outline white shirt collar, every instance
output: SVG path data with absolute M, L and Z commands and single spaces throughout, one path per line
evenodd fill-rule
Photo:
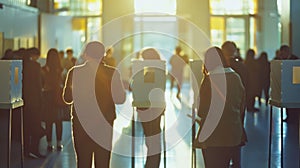
M 229 67 L 225 68 L 221 66 L 219 66 L 217 67 L 211 71 L 210 70 L 209 75 L 214 74 L 220 74 L 229 73 L 236 72 L 231 68 Z

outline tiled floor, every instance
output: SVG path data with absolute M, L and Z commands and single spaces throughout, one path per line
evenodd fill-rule
M 175 128 L 180 138 L 181 139 L 175 143 L 170 144 L 172 136 L 166 136 L 167 145 L 166 160 L 167 167 L 174 168 L 187 168 L 191 167 L 191 119 L 185 115 L 191 112 L 191 98 L 188 85 L 184 85 L 184 92 L 181 103 L 176 99 L 175 94 L 171 94 L 169 90 L 166 93 L 167 102 L 166 119 L 166 128 L 167 132 L 171 128 Z M 245 120 L 245 125 L 249 141 L 242 151 L 242 168 L 264 168 L 268 167 L 269 116 L 270 106 L 262 105 L 259 112 L 255 113 L 247 112 Z M 71 126 L 70 122 L 64 122 L 63 138 L 64 150 L 61 152 L 54 152 L 47 154 L 47 159 L 37 159 L 25 158 L 25 168 L 41 167 L 46 168 L 72 168 L 76 167 L 75 156 L 71 136 Z M 289 168 L 295 168 L 299 167 L 298 128 L 298 122 L 292 122 L 288 123 L 283 123 L 284 137 L 284 148 L 283 152 L 284 158 L 284 167 Z M 276 168 L 282 167 L 280 163 L 280 154 L 282 151 L 280 147 L 280 109 L 273 107 L 273 119 L 271 167 Z M 130 95 L 128 93 L 128 98 L 125 104 L 118 107 L 118 116 L 115 122 L 115 130 L 124 134 L 131 134 L 131 128 L 130 120 L 132 113 Z M 128 156 L 124 156 L 117 154 L 113 154 L 111 161 L 111 168 L 127 168 L 131 167 L 131 158 Z M 139 140 L 136 144 L 136 154 L 140 154 L 135 160 L 135 167 L 142 168 L 145 161 L 145 157 L 143 157 L 146 153 L 145 143 Z M 114 151 L 125 150 L 131 150 L 131 142 L 122 141 L 122 135 L 113 139 Z M 204 167 L 201 150 L 197 150 L 197 168 Z M 44 136 L 41 141 L 41 152 L 46 154 L 46 141 Z M 142 129 L 140 124 L 136 124 L 136 134 L 142 134 Z M 17 157 L 13 157 L 14 162 L 12 167 L 21 167 L 17 162 Z M 160 168 L 164 167 L 163 162 L 163 154 Z

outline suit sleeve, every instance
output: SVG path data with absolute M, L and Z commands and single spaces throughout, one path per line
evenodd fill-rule
M 74 68 L 71 68 L 68 72 L 66 78 L 63 90 L 63 99 L 66 104 L 71 104 L 73 103 L 72 88 L 72 80 Z
M 121 78 L 120 74 L 118 70 L 115 70 L 115 72 L 112 78 L 111 84 L 112 86 L 112 96 L 115 104 L 121 104 L 125 102 L 126 98 L 126 94 Z

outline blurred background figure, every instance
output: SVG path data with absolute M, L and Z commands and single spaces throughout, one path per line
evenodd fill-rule
M 247 111 L 250 112 L 256 112 L 260 110 L 257 108 L 255 108 L 255 98 L 260 95 L 259 91 L 260 91 L 259 76 L 259 69 L 258 62 L 255 58 L 255 52 L 253 49 L 249 49 L 246 53 L 245 63 L 247 70 L 248 77 L 247 82 L 246 101 Z
M 110 66 L 115 67 L 116 67 L 116 61 L 114 57 L 113 58 L 113 54 L 114 50 L 112 46 L 110 47 L 108 47 L 107 51 L 106 49 L 106 54 L 103 59 L 104 63 Z
M 62 67 L 67 71 L 74 66 L 75 66 L 77 60 L 73 55 L 73 50 L 71 49 L 67 49 L 66 51 L 67 57 L 63 59 L 62 63 Z
M 6 50 L 5 51 L 3 57 L 0 59 L 5 60 L 13 60 L 14 58 L 14 54 L 12 49 L 8 49 Z
M 292 53 L 289 46 L 287 45 L 282 45 L 280 48 L 279 59 L 284 60 L 292 60 L 299 59 L 296 55 L 292 54 Z
M 63 63 L 65 52 L 62 50 L 58 52 L 60 60 L 61 65 L 63 68 Z
M 57 50 L 52 48 L 48 51 L 46 61 L 46 65 L 42 68 L 43 70 L 43 83 L 45 110 L 45 115 L 46 131 L 48 147 L 47 148 L 48 151 L 52 151 L 54 150 L 54 146 L 52 144 L 52 133 L 53 123 L 55 123 L 57 143 L 57 150 L 60 151 L 64 148 L 61 142 L 62 138 L 62 127 L 61 108 L 60 108 L 63 103 L 62 98 L 62 88 L 63 84 L 62 73 L 62 68 L 60 63 L 60 59 Z
M 171 67 L 171 73 L 169 74 L 171 82 L 171 87 L 170 85 L 171 92 L 175 84 L 177 85 L 177 92 L 176 96 L 180 101 L 181 97 L 181 94 L 180 96 L 182 83 L 183 81 L 184 69 L 188 62 L 188 56 L 186 55 L 181 55 L 182 50 L 180 46 L 177 46 L 175 49 L 175 53 L 171 56 L 170 61 L 169 60 Z
M 30 156 L 36 158 L 45 157 L 39 153 L 39 144 L 40 138 L 45 134 L 44 130 L 41 126 L 42 116 L 41 112 L 42 110 L 42 90 L 41 71 L 41 67 L 37 60 L 40 56 L 40 51 L 36 48 L 29 48 L 23 56 L 23 88 L 24 110 L 24 148 L 25 156 Z
M 269 97 L 270 81 L 270 63 L 268 60 L 268 56 L 266 52 L 262 52 L 259 57 L 257 61 L 259 70 L 259 81 L 258 81 L 260 85 L 259 88 L 259 95 L 258 97 L 259 103 L 260 106 L 262 101 L 261 96 L 262 98 L 262 93 L 264 93 L 266 107 L 268 104 Z

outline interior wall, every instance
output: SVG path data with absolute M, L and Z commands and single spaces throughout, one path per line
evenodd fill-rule
M 76 42 L 80 42 L 80 38 L 76 37 L 72 29 L 72 17 L 70 16 L 59 16 L 43 13 L 42 15 L 41 13 L 41 18 L 40 33 L 42 41 L 41 42 L 41 55 L 42 57 L 46 57 L 47 51 L 51 48 L 55 48 L 59 50 L 64 50 L 67 48 L 73 48 L 75 57 L 77 55 L 78 55 L 80 48 L 79 46 L 76 46 Z
M 18 48 L 14 48 L 14 46 L 12 42 L 14 38 L 32 38 L 36 39 L 38 35 L 38 10 L 35 9 L 30 7 L 21 7 L 3 4 L 3 8 L 1 9 L 0 10 L 0 20 L 1 24 L 0 28 L 0 32 L 3 32 L 4 40 L 3 50 L 10 48 L 12 49 L 16 49 Z M 1 53 L 0 53 L 1 56 L 3 54 Z
M 280 0 L 282 1 L 281 8 L 281 18 L 280 23 L 281 21 L 281 42 L 282 44 L 286 44 L 290 45 L 290 21 L 290 12 L 291 0 Z M 298 0 L 294 0 L 296 1 Z
M 268 53 L 268 56 L 269 60 L 274 59 L 276 50 L 280 47 L 280 31 L 279 26 L 280 20 L 280 16 L 278 12 L 277 4 L 277 0 L 264 0 L 259 2 L 258 18 L 258 24 L 257 24 L 259 28 L 257 30 L 257 41 L 258 55 L 262 52 L 264 51 Z
M 103 42 L 105 46 L 114 46 L 114 51 L 113 56 L 116 58 L 118 65 L 121 70 L 121 75 L 124 80 L 128 80 L 130 73 L 130 59 L 123 59 L 132 53 L 132 46 L 133 42 L 131 37 L 129 36 L 134 32 L 133 17 L 125 17 L 134 13 L 134 0 L 103 0 L 103 10 L 102 21 L 104 28 L 108 32 L 102 32 Z
M 299 20 L 300 12 L 300 1 L 298 0 L 291 0 L 291 32 L 292 30 L 291 37 L 291 42 L 292 51 L 294 54 L 300 58 L 300 32 L 299 34 L 300 26 L 300 18 Z
M 199 44 L 199 38 L 203 38 L 201 37 L 197 37 L 198 32 L 202 32 L 205 37 L 204 41 L 206 41 L 206 39 L 210 40 L 210 17 L 209 4 L 209 0 L 201 0 L 201 2 L 198 0 L 177 0 L 177 15 L 185 20 L 185 21 L 179 23 L 179 32 L 180 36 L 185 36 L 186 40 L 192 43 L 196 43 L 195 44 L 196 47 L 198 44 L 200 49 L 202 44 Z M 182 49 L 185 50 L 190 57 L 191 58 L 199 57 L 197 56 L 193 56 L 194 52 L 193 52 L 192 48 L 188 48 L 186 45 L 186 47 Z M 197 27 L 197 29 L 193 29 L 190 27 L 186 26 L 187 22 L 189 22 Z M 203 48 L 207 48 L 207 44 L 203 44 Z

